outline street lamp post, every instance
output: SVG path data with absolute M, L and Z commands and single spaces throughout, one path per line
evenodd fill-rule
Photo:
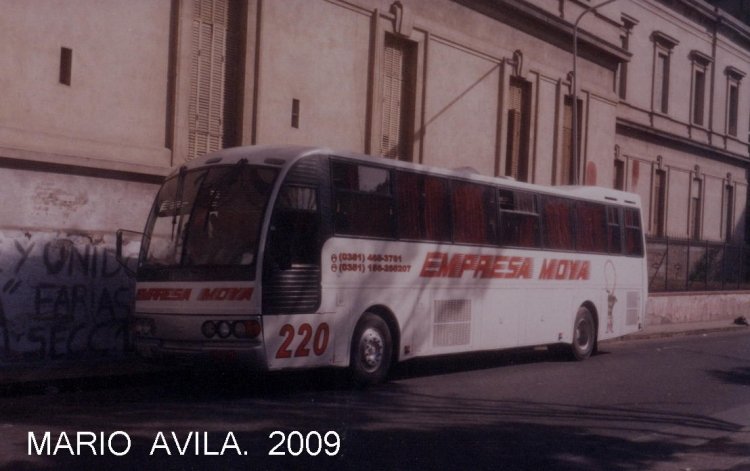
M 572 87 L 572 129 L 574 172 L 574 183 L 579 185 L 580 181 L 579 171 L 580 167 L 578 136 L 578 108 L 577 104 L 578 96 L 577 66 L 578 44 L 578 25 L 585 15 L 599 8 L 617 0 L 606 0 L 596 5 L 591 6 L 584 10 L 577 18 L 574 24 L 573 39 L 573 64 Z

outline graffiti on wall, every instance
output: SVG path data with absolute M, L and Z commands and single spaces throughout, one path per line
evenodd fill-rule
M 131 305 L 133 286 L 115 258 L 113 242 L 107 238 L 82 235 L 40 233 L 0 232 L 0 364 L 17 361 L 66 359 L 78 356 L 115 354 L 123 351 L 126 345 L 126 321 Z

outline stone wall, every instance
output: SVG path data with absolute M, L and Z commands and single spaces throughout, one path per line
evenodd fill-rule
M 728 321 L 740 316 L 748 316 L 750 312 L 750 291 L 738 292 L 667 293 L 650 295 L 647 305 L 646 320 L 646 326 L 676 323 L 713 321 L 726 319 Z
M 0 366 L 21 363 L 66 360 L 122 354 L 127 345 L 126 320 L 130 310 L 133 293 L 133 284 L 116 260 L 114 253 L 114 234 L 46 232 L 29 232 L 5 230 L 0 232 Z

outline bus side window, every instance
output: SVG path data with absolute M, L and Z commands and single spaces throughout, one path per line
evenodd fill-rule
M 469 182 L 453 181 L 452 186 L 453 224 L 453 241 L 460 243 L 485 244 L 494 244 L 495 237 L 494 222 L 495 215 L 493 205 L 494 200 L 491 187 Z
M 334 224 L 336 233 L 346 235 L 363 236 L 389 238 L 393 236 L 393 199 L 391 193 L 391 184 L 390 171 L 383 168 L 334 161 L 331 166 L 334 191 L 334 197 L 335 219 Z
M 622 239 L 621 235 L 620 212 L 617 207 L 609 206 L 607 208 L 607 233 L 609 253 L 616 254 L 622 253 L 621 240 Z
M 606 229 L 606 207 L 602 204 L 579 201 L 576 204 L 576 250 L 584 252 L 607 253 L 608 245 Z
M 544 233 L 544 247 L 549 249 L 568 250 L 575 250 L 571 213 L 571 202 L 564 198 L 548 196 L 543 198 L 542 209 Z
M 539 217 L 534 194 L 503 189 L 498 189 L 499 217 L 498 241 L 501 246 L 527 247 L 531 248 L 539 247 Z
M 638 210 L 634 209 L 624 209 L 625 223 L 625 251 L 626 255 L 633 255 L 642 256 L 643 254 L 642 237 L 640 222 L 640 216 Z
M 292 185 L 284 185 L 281 190 L 278 197 L 271 223 L 270 243 L 270 256 L 276 268 L 285 270 L 299 264 L 319 264 L 316 254 L 319 250 L 319 219 L 317 193 L 315 188 Z
M 448 181 L 443 178 L 409 172 L 400 171 L 396 172 L 397 219 L 400 238 L 410 240 L 447 241 L 451 240 L 448 191 Z

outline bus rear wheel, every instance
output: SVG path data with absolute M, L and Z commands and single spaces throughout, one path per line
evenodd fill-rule
M 385 380 L 391 365 L 392 357 L 392 336 L 387 324 L 382 318 L 368 311 L 361 318 L 355 329 L 352 341 L 350 365 L 353 380 L 356 385 L 363 386 L 376 384 Z
M 593 316 L 588 308 L 581 306 L 578 310 L 574 324 L 573 337 L 570 352 L 573 359 L 580 361 L 584 360 L 590 357 L 595 350 L 597 339 L 596 327 Z

